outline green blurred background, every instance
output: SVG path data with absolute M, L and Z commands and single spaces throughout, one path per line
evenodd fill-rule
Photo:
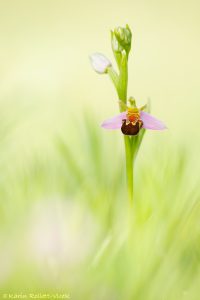
M 199 56 L 200 50 L 199 20 L 200 2 L 196 0 L 172 1 L 145 0 L 137 1 L 102 1 L 0 0 L 0 169 L 0 294 L 9 293 L 28 292 L 69 293 L 72 299 L 112 300 L 131 299 L 138 300 L 199 299 L 200 287 L 200 253 L 199 158 L 200 62 Z M 117 98 L 113 87 L 106 75 L 96 75 L 91 68 L 88 57 L 92 52 L 101 52 L 114 61 L 110 45 L 110 29 L 128 23 L 133 32 L 133 42 L 129 66 L 129 96 L 134 96 L 141 106 L 151 99 L 152 113 L 167 124 L 168 130 L 164 132 L 147 132 L 135 165 L 135 211 L 133 228 L 130 233 L 127 224 L 127 208 L 123 141 L 120 132 L 105 132 L 99 127 L 102 121 L 118 112 Z

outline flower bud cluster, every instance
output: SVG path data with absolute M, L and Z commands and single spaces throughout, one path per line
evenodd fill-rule
M 111 31 L 111 37 L 112 47 L 113 51 L 118 53 L 122 53 L 123 50 L 125 50 L 127 55 L 127 57 L 129 53 L 131 48 L 132 34 L 130 29 L 128 25 L 125 26 L 127 27 L 118 27 L 113 30 L 115 31 Z

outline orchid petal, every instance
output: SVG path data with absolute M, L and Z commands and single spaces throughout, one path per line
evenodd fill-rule
M 110 129 L 112 130 L 116 129 L 120 129 L 122 125 L 122 120 L 126 119 L 126 112 L 123 112 L 118 115 L 104 121 L 101 126 L 106 129 Z
M 140 111 L 140 117 L 143 123 L 143 126 L 142 127 L 146 129 L 157 130 L 162 130 L 166 129 L 166 127 L 164 123 L 151 115 L 149 113 L 142 111 Z
M 90 56 L 90 60 L 93 68 L 97 73 L 102 74 L 103 74 L 107 72 L 107 68 L 111 66 L 111 63 L 103 54 L 99 53 L 95 53 Z

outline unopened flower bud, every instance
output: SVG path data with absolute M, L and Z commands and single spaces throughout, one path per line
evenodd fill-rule
M 99 53 L 95 53 L 90 56 L 90 60 L 93 68 L 97 73 L 102 74 L 107 73 L 107 69 L 113 65 L 111 63 L 103 54 Z
M 112 48 L 114 53 L 121 53 L 123 50 L 122 46 L 119 44 L 118 40 L 115 35 L 114 32 L 111 31 L 111 40 Z

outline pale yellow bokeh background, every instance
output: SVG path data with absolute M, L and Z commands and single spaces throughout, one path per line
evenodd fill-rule
M 160 294 L 164 287 L 173 293 L 169 279 L 177 278 L 179 292 L 186 284 L 179 280 L 186 271 L 195 289 L 193 295 L 198 295 L 199 291 L 194 279 L 199 278 L 197 273 L 190 274 L 190 265 L 192 270 L 198 269 L 199 252 L 199 204 L 195 202 L 197 190 L 195 184 L 198 179 L 200 161 L 196 158 L 199 152 L 200 126 L 200 2 L 196 0 L 170 0 L 166 1 L 150 0 L 125 1 L 37 0 L 0 0 L 0 150 L 1 156 L 0 197 L 1 247 L 6 254 L 7 260 L 0 252 L 0 263 L 7 279 L 0 280 L 13 287 L 13 282 L 20 288 L 34 283 L 26 270 L 21 270 L 26 263 L 35 264 L 26 245 L 26 236 L 29 237 L 29 226 L 33 232 L 34 254 L 40 251 L 41 241 L 46 241 L 43 237 L 47 235 L 47 250 L 49 254 L 47 227 L 50 238 L 55 224 L 58 237 L 63 228 L 63 236 L 66 236 L 65 222 L 69 220 L 70 238 L 74 236 L 74 227 L 79 238 L 73 240 L 69 253 L 69 260 L 75 261 L 83 249 L 78 245 L 85 245 L 88 250 L 92 247 L 85 237 L 97 236 L 95 224 L 105 219 L 109 227 L 112 214 L 120 233 L 125 233 L 117 212 L 124 212 L 120 203 L 126 203 L 125 184 L 124 151 L 120 132 L 107 132 L 100 128 L 101 121 L 118 113 L 117 95 L 107 75 L 97 75 L 90 66 L 89 55 L 94 52 L 103 52 L 115 65 L 110 43 L 110 29 L 128 24 L 133 32 L 133 42 L 129 65 L 129 95 L 136 98 L 140 107 L 150 98 L 152 107 L 152 114 L 165 122 L 169 129 L 164 132 L 147 132 L 135 168 L 136 201 L 139 224 L 134 233 L 135 243 L 129 254 L 129 260 L 124 259 L 124 252 L 115 258 L 122 266 L 105 279 L 113 278 L 113 288 L 120 286 L 119 282 L 124 278 L 124 286 L 132 286 L 138 276 L 139 288 L 148 294 L 148 284 L 146 290 L 145 281 L 154 277 L 150 267 L 147 271 L 149 263 L 160 265 L 159 259 L 167 258 L 155 289 Z M 79 286 L 92 285 L 107 274 L 107 263 L 111 263 L 109 251 L 104 266 L 100 261 L 99 266 L 88 281 L 84 268 L 78 268 L 74 273 L 65 265 L 66 271 L 70 272 L 69 283 L 74 274 L 81 277 L 81 284 L 77 283 L 73 291 L 79 293 Z M 83 128 L 84 134 L 80 137 L 85 111 L 90 115 L 94 113 L 94 122 Z M 16 259 L 17 267 L 13 264 L 16 274 L 12 281 L 7 274 L 12 267 L 12 254 Z M 176 230 L 178 219 L 186 226 L 181 234 Z M 61 152 L 57 142 L 60 136 L 63 143 L 68 146 Z M 83 219 L 79 219 L 79 208 L 83 205 L 88 213 L 80 213 Z M 56 251 L 56 244 L 60 245 L 61 255 L 63 251 L 62 245 L 53 240 L 52 247 Z M 174 250 L 167 251 L 170 241 L 175 244 Z M 84 233 L 80 229 L 87 219 L 89 220 Z M 51 278 L 51 274 L 45 266 L 42 271 Z M 127 276 L 128 266 L 135 277 Z M 54 202 L 58 204 L 58 213 L 56 216 Z M 185 167 L 190 161 L 191 172 Z M 183 253 L 183 268 L 179 267 Z M 39 275 L 38 282 L 45 286 Z M 122 238 L 116 229 L 116 237 Z M 167 154 L 158 156 L 159 151 Z M 58 253 L 58 261 L 63 258 Z M 178 257 L 174 268 L 174 258 Z M 65 280 L 61 270 L 61 279 Z M 62 227 L 57 226 L 60 220 Z

